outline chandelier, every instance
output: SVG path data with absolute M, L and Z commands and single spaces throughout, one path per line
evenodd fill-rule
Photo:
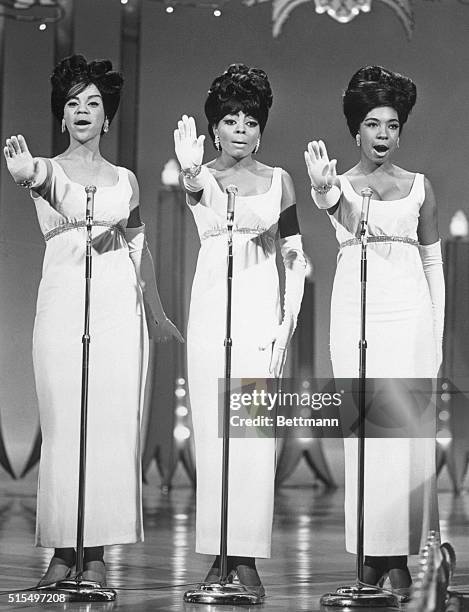
M 315 11 L 320 14 L 325 13 L 340 23 L 348 23 L 361 12 L 365 13 L 371 11 L 372 0 L 314 0 L 315 6 Z M 277 37 L 280 33 L 283 25 L 294 8 L 311 0 L 273 0 L 272 5 L 273 36 Z M 414 27 L 414 18 L 410 0 L 376 0 L 386 4 L 395 12 L 405 30 L 407 36 L 410 40 Z M 244 5 L 251 6 L 267 1 L 269 0 L 244 0 Z

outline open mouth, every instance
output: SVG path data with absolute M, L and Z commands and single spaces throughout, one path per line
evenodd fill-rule
M 373 148 L 377 153 L 382 154 L 386 153 L 389 149 L 390 148 L 384 145 L 375 145 Z
M 78 126 L 83 126 L 90 125 L 90 122 L 85 120 L 80 120 L 73 123 Z

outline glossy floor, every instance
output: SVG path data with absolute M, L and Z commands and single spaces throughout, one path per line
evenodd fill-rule
M 110 547 L 106 553 L 109 584 L 118 590 L 117 601 L 111 604 L 45 604 L 38 606 L 30 602 L 8 602 L 8 593 L 24 590 L 35 584 L 47 566 L 51 551 L 33 548 L 35 509 L 34 487 L 31 480 L 30 485 L 0 486 L 0 610 L 24 610 L 36 606 L 44 609 L 136 611 L 152 611 L 219 612 L 243 608 L 183 604 L 183 593 L 202 578 L 212 560 L 194 553 L 194 495 L 189 487 L 177 487 L 168 495 L 162 495 L 156 486 L 147 486 L 145 493 L 145 542 L 137 545 Z M 295 612 L 319 610 L 319 597 L 354 579 L 354 556 L 344 553 L 343 516 L 343 490 L 330 493 L 310 487 L 284 487 L 277 492 L 273 541 L 273 556 L 271 560 L 260 560 L 257 565 L 268 594 L 263 605 L 250 608 L 268 611 Z M 469 496 L 467 492 L 456 498 L 444 491 L 440 495 L 442 537 L 452 542 L 457 551 L 458 561 L 455 583 L 469 591 Z M 412 557 L 411 568 L 415 571 L 417 559 Z

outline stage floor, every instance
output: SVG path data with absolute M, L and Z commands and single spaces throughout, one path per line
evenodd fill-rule
M 178 486 L 168 495 L 163 495 L 154 483 L 145 487 L 145 543 L 134 545 L 109 547 L 106 553 L 109 585 L 117 589 L 117 601 L 112 604 L 56 604 L 8 603 L 8 593 L 33 587 L 47 567 L 51 551 L 33 547 L 35 512 L 34 478 L 25 482 L 0 484 L 0 610 L 24 610 L 30 608 L 79 610 L 148 611 L 222 612 L 236 609 L 229 606 L 184 605 L 183 593 L 203 577 L 211 563 L 211 558 L 194 553 L 195 496 L 189 486 Z M 273 535 L 273 557 L 269 560 L 260 560 L 257 565 L 268 595 L 263 605 L 250 608 L 274 612 L 319 611 L 319 597 L 354 579 L 354 556 L 344 553 L 343 489 L 328 493 L 319 488 L 286 486 L 277 491 Z M 442 538 L 455 546 L 458 559 L 454 583 L 469 593 L 469 492 L 455 498 L 450 492 L 440 492 Z M 415 574 L 417 558 L 411 558 L 411 571 Z

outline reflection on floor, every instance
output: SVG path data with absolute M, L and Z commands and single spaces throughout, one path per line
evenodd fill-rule
M 183 604 L 183 592 L 203 577 L 211 562 L 210 558 L 194 554 L 194 495 L 189 487 L 177 487 L 167 496 L 162 495 L 155 484 L 145 488 L 145 542 L 137 545 L 110 547 L 106 554 L 109 584 L 118 590 L 117 602 L 111 604 L 48 604 L 41 609 L 136 611 L 226 612 L 235 608 Z M 319 610 L 319 597 L 354 579 L 354 556 L 344 553 L 343 490 L 325 494 L 321 489 L 309 487 L 284 487 L 277 493 L 273 541 L 273 559 L 258 561 L 258 567 L 267 592 L 265 603 L 259 609 L 271 612 L 295 612 Z M 35 584 L 47 566 L 51 551 L 33 548 L 35 512 L 34 480 L 28 483 L 0 484 L 0 610 L 23 610 L 33 607 L 32 603 L 8 603 L 7 593 L 28 588 Z M 444 491 L 440 496 L 442 538 L 453 542 L 458 558 L 454 583 L 469 593 L 469 496 L 466 492 L 456 498 Z M 415 571 L 417 559 L 411 558 L 411 570 Z

